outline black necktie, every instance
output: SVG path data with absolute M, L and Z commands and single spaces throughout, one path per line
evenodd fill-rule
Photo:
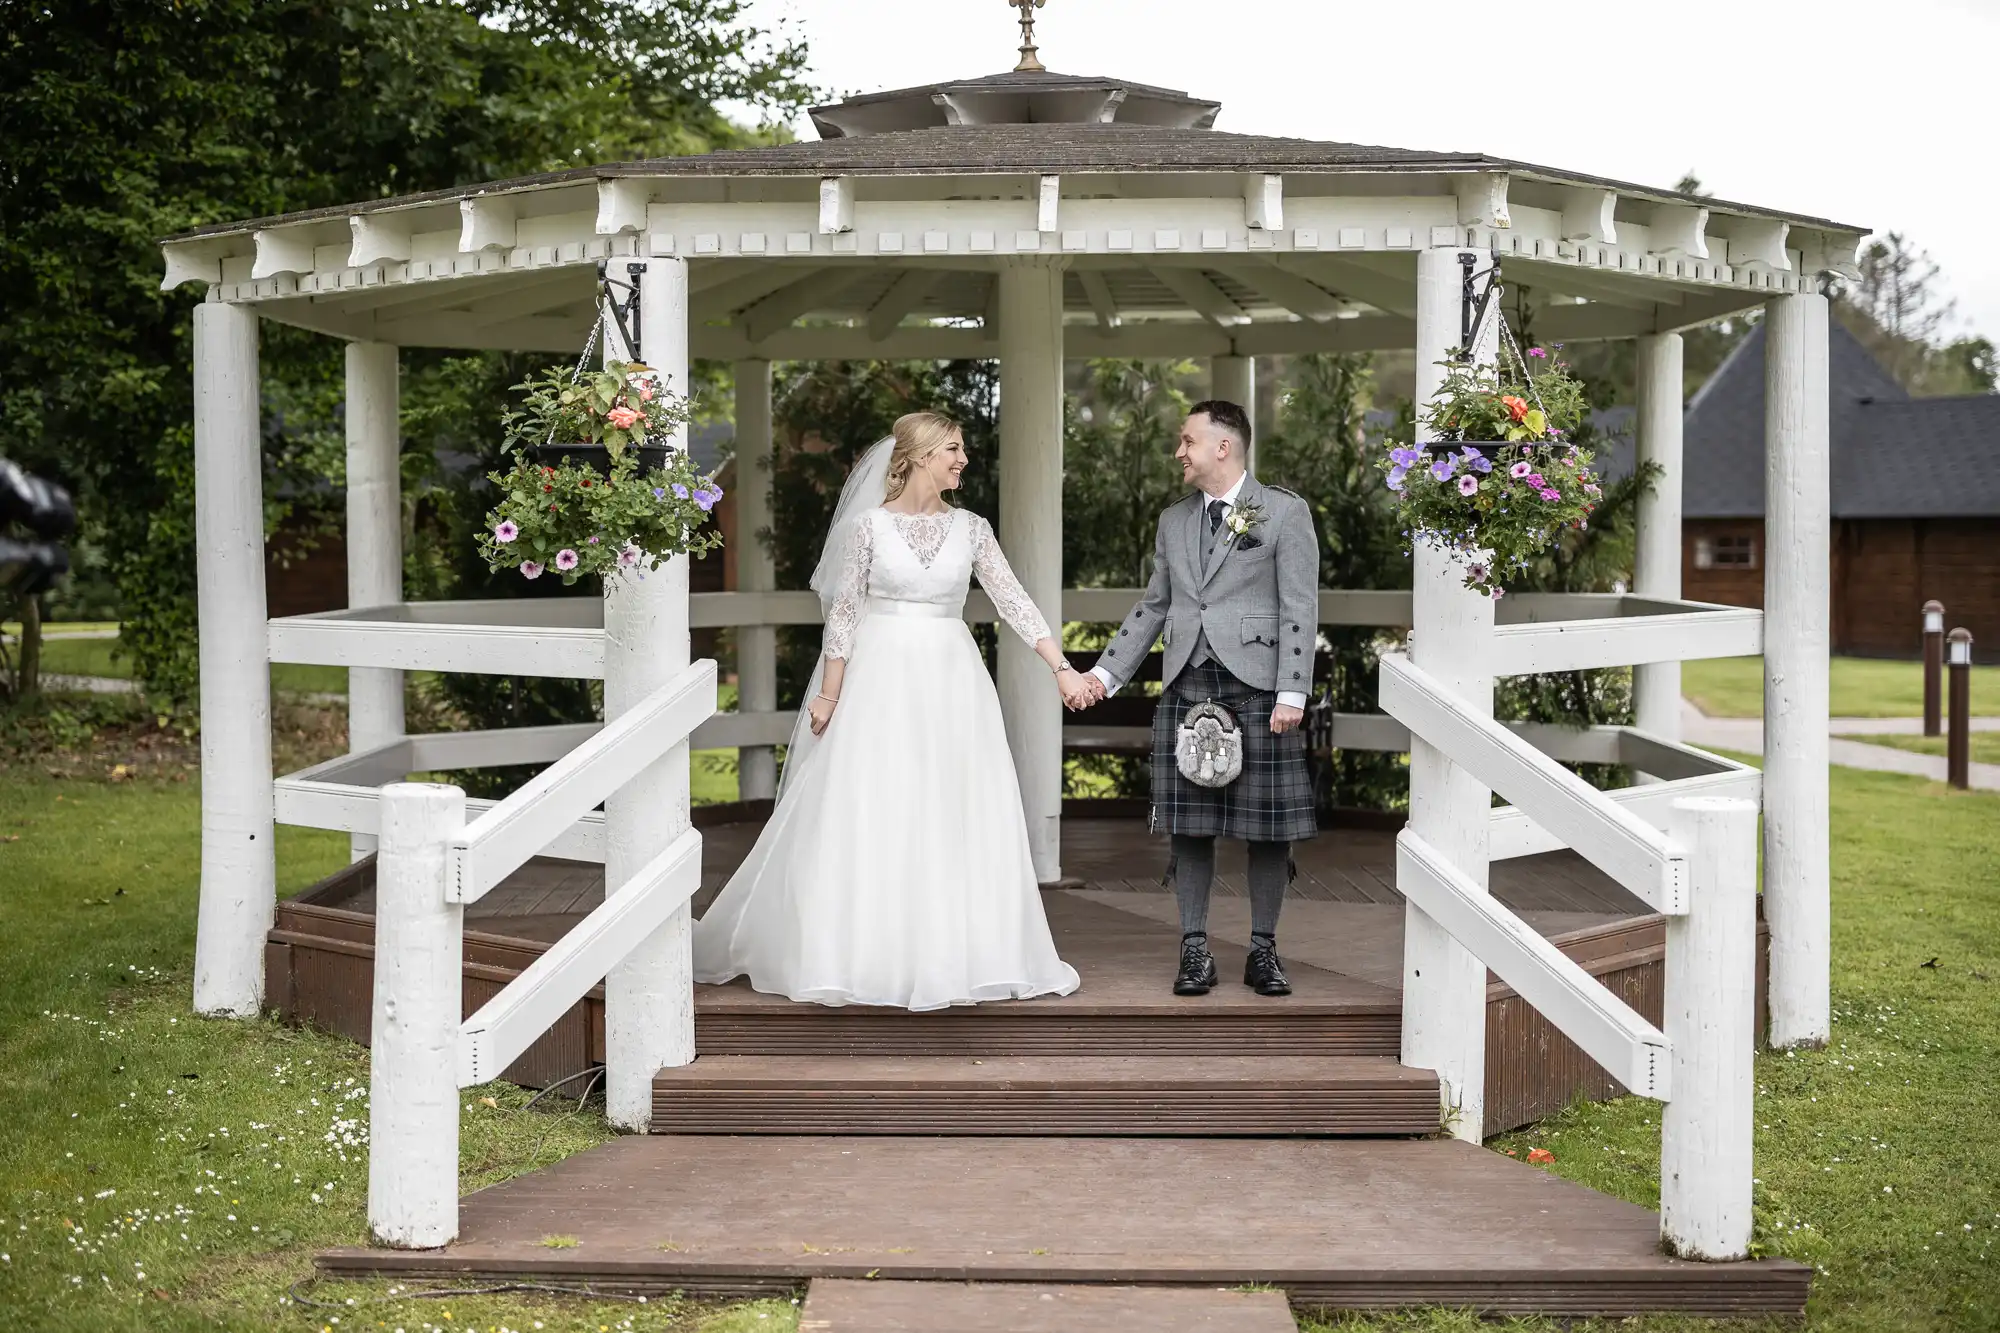
M 1212 499 L 1208 506 L 1208 516 L 1211 533 L 1217 532 L 1223 522 L 1227 506 L 1225 501 L 1220 499 Z

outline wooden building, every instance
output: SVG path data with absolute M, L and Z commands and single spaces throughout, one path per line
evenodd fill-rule
M 1837 654 L 1914 658 L 1920 655 L 1920 607 L 1932 598 L 1946 606 L 1948 624 L 1970 628 L 1978 660 L 2000 663 L 2000 394 L 1913 399 L 1837 321 L 1830 327 L 1829 370 L 1832 650 Z M 1765 338 L 1761 327 L 1752 332 L 1689 403 L 1684 426 L 1683 584 L 1686 597 L 1760 608 L 1765 588 Z

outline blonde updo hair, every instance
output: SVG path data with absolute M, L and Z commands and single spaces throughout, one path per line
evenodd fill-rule
M 900 416 L 891 428 L 894 441 L 886 481 L 886 499 L 893 500 L 903 492 L 913 469 L 949 443 L 954 436 L 962 436 L 961 426 L 947 415 L 931 411 L 917 411 Z

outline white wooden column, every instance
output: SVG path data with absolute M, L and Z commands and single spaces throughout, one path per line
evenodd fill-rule
M 255 313 L 244 306 L 207 301 L 193 312 L 195 489 L 202 765 L 202 850 L 193 1000 L 198 1014 L 255 1017 L 262 1000 L 264 945 L 275 916 L 274 816 L 262 487 L 258 331 Z
M 403 601 L 398 348 L 388 344 L 356 342 L 347 344 L 345 372 L 346 486 L 346 547 L 348 607 L 374 607 Z M 405 734 L 404 681 L 401 670 L 382 668 L 349 668 L 348 719 L 350 751 L 364 751 L 393 741 Z M 351 855 L 356 861 L 376 849 L 374 835 L 351 834 Z
M 1756 847 L 1757 810 L 1753 801 L 1686 797 L 1674 803 L 1670 828 L 1689 853 L 1687 912 L 1666 917 L 1662 1026 L 1671 1048 L 1670 1098 L 1662 1109 L 1661 1232 L 1669 1251 L 1689 1259 L 1728 1260 L 1746 1257 L 1752 1234 L 1754 1108 Z
M 1257 416 L 1255 359 L 1247 356 L 1219 355 L 1211 357 L 1210 397 L 1236 403 L 1243 408 L 1251 423 L 1253 437 L 1246 463 L 1254 470 L 1254 457 L 1258 427 Z
M 1639 463 L 1659 463 L 1663 474 L 1650 492 L 1642 493 L 1638 500 L 1634 592 L 1645 598 L 1679 599 L 1682 585 L 1682 501 L 1683 343 L 1679 333 L 1638 338 L 1636 362 L 1637 401 L 1636 444 Z M 1681 667 L 1679 661 L 1635 666 L 1635 721 L 1640 728 L 1668 740 L 1679 740 Z
M 1766 400 L 1764 904 L 1770 928 L 1769 1041 L 1775 1047 L 1824 1044 L 1830 1033 L 1830 906 L 1829 829 L 1830 477 L 1827 301 L 1817 293 L 1777 297 L 1766 306 Z
M 771 362 L 753 359 L 736 362 L 734 367 L 736 476 L 734 486 L 736 584 L 740 591 L 767 591 L 775 588 L 774 561 L 759 534 L 771 525 L 773 441 Z M 776 630 L 769 626 L 746 626 L 735 629 L 740 712 L 752 713 L 777 711 Z M 742 747 L 739 752 L 739 797 L 746 800 L 772 798 L 776 789 L 776 755 L 773 746 Z
M 1004 260 L 998 274 L 1000 365 L 1000 544 L 1024 588 L 1060 636 L 1062 576 L 1063 272 L 1060 259 L 1035 256 Z M 999 695 L 1019 779 L 1035 872 L 1042 883 L 1060 879 L 1060 821 L 1062 774 L 1062 711 L 1048 667 L 1004 625 L 999 632 Z
M 1418 907 L 1406 906 L 1402 1024 L 1402 1062 L 1438 1072 L 1447 1126 L 1454 1136 L 1475 1143 L 1482 1139 L 1486 966 Z M 1420 543 L 1415 549 L 1413 620 L 1410 660 L 1489 717 L 1492 711 L 1492 678 L 1486 666 L 1494 622 L 1493 602 L 1463 588 L 1464 565 L 1436 549 Z M 1411 739 L 1409 827 L 1482 888 L 1487 886 L 1490 790 L 1423 740 Z M 1461 272 L 1456 249 L 1431 249 L 1418 254 L 1416 400 L 1421 403 L 1437 392 L 1445 373 L 1439 364 L 1461 340 Z M 1489 334 L 1474 355 L 1491 362 L 1496 345 Z
M 376 1241 L 395 1248 L 435 1248 L 455 1239 L 458 1229 L 459 1106 L 458 1102 L 459 1032 L 462 1012 L 463 904 L 446 900 L 447 842 L 464 832 L 466 799 L 461 789 L 440 784 L 393 783 L 382 788 L 372 993 L 367 1214 Z
M 622 1128 L 643 1132 L 650 1123 L 653 1077 L 661 1067 L 689 1064 L 694 1058 L 691 928 L 690 911 L 685 904 L 606 977 L 606 1083 L 608 1120 Z M 677 676 L 690 662 L 688 558 L 682 554 L 640 577 L 632 573 L 605 581 L 606 670 L 603 705 L 607 721 L 616 719 Z M 606 893 L 615 893 L 690 826 L 690 755 L 683 741 L 606 801 Z M 674 393 L 686 393 L 689 382 L 686 262 L 678 258 L 654 256 L 641 277 L 641 354 Z M 622 262 L 613 260 L 613 276 L 623 279 Z M 671 442 L 685 449 L 685 430 Z

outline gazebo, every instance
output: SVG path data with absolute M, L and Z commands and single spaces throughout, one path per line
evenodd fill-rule
M 1667 1100 L 1666 1234 L 1682 1254 L 1740 1258 L 1749 1241 L 1749 1025 L 1757 799 L 1761 794 L 1772 1043 L 1815 1044 L 1828 1037 L 1828 279 L 1851 269 L 1862 227 L 1485 156 L 1223 133 L 1215 101 L 1141 83 L 1044 71 L 1029 39 L 1013 72 L 849 98 L 813 111 L 819 141 L 600 166 L 204 228 L 163 242 L 168 289 L 199 282 L 195 352 L 203 746 L 203 869 L 194 1007 L 212 1015 L 257 1013 L 274 910 L 273 821 L 349 830 L 358 858 L 379 849 L 373 1225 L 387 1244 L 440 1245 L 457 1233 L 454 1085 L 493 1077 L 602 979 L 610 1117 L 643 1130 L 655 1113 L 655 1075 L 696 1058 L 686 925 L 702 844 L 689 825 L 686 746 L 742 746 L 742 794 L 769 797 L 792 715 L 776 707 L 774 627 L 817 620 L 812 594 L 774 589 L 769 553 L 749 539 L 738 548 L 739 591 L 688 596 L 685 563 L 590 599 L 415 604 L 403 601 L 397 476 L 398 347 L 577 351 L 605 310 L 601 275 L 635 288 L 641 355 L 679 386 L 693 357 L 734 363 L 739 533 L 769 525 L 773 360 L 996 357 L 1000 361 L 1000 538 L 1028 591 L 1069 620 L 1118 620 L 1136 590 L 1060 588 L 1065 358 L 1207 357 L 1215 395 L 1251 404 L 1257 355 L 1414 348 L 1420 400 L 1432 392 L 1496 263 L 1544 341 L 1638 340 L 1638 453 L 1665 473 L 1643 505 L 1633 593 L 1475 598 L 1444 555 L 1420 549 L 1412 593 L 1323 589 L 1321 622 L 1409 628 L 1407 652 L 1384 658 L 1383 716 L 1340 718 L 1337 744 L 1411 751 L 1411 813 L 1398 850 L 1397 887 L 1406 898 L 1400 1062 L 1436 1074 L 1443 1123 L 1462 1139 L 1479 1137 L 1488 967 L 1626 1087 Z M 268 319 L 347 342 L 349 611 L 268 620 L 264 609 L 257 330 Z M 1757 310 L 1767 331 L 1768 572 L 1762 613 L 1680 600 L 1681 329 Z M 1657 1027 L 1638 1016 L 1485 893 L 1489 863 L 1568 846 L 1667 918 L 1666 1019 Z M 458 944 L 464 907 L 540 852 L 606 863 L 606 903 L 461 1027 Z M 406 736 L 401 675 L 419 669 L 604 678 L 606 726 Z M 1003 635 L 998 679 L 1041 879 L 1062 878 L 1062 721 L 1039 663 Z M 1763 775 L 1678 743 L 1680 660 L 1765 653 L 1767 764 Z M 349 667 L 352 755 L 271 781 L 267 663 L 306 662 Z M 1612 665 L 1637 666 L 1638 725 L 1568 734 L 1494 723 L 1495 676 Z M 410 771 L 554 760 L 541 779 L 488 810 L 450 790 L 401 783 Z M 737 627 L 741 711 L 714 716 L 713 663 L 689 663 L 689 627 Z M 1628 763 L 1650 778 L 1625 792 L 1595 793 L 1560 767 L 1563 758 Z M 1491 324 L 1470 355 L 1492 357 Z

